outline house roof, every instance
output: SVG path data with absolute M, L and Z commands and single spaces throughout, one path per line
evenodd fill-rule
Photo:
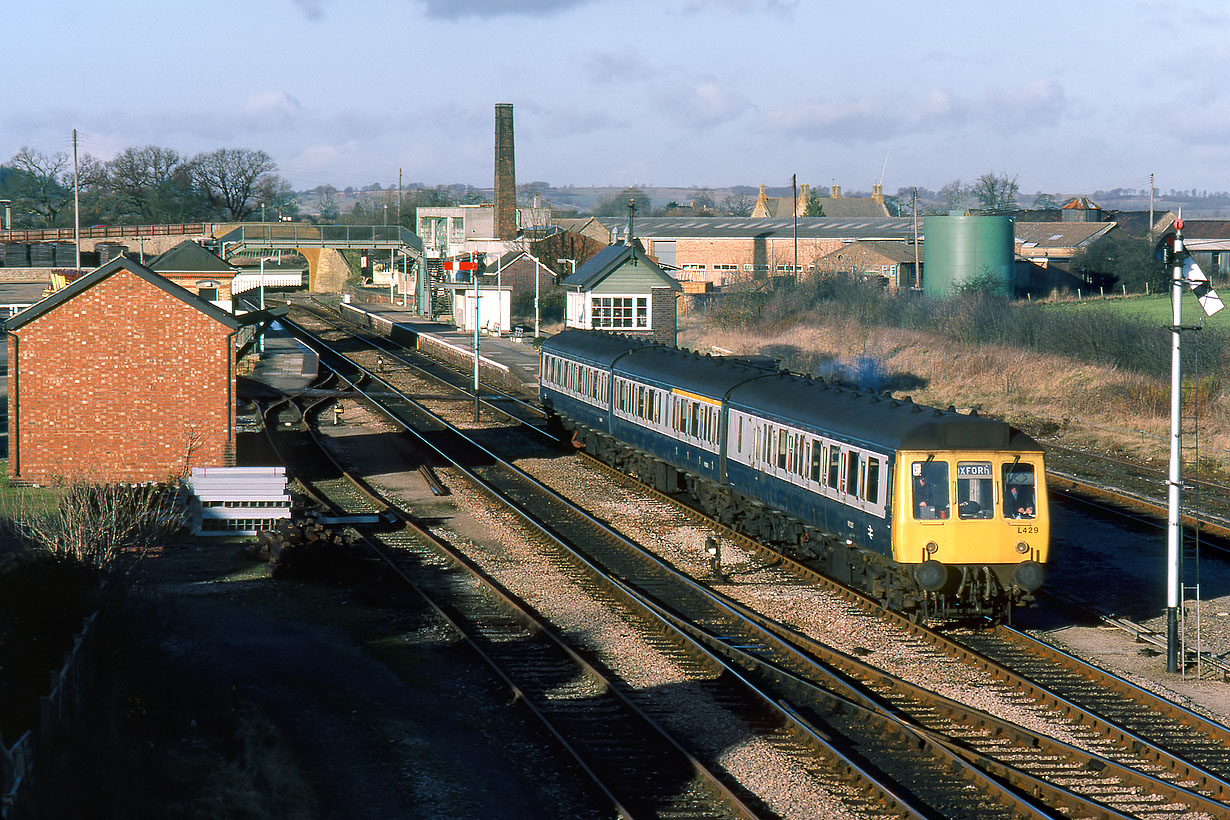
M 189 240 L 185 240 L 169 250 L 148 261 L 148 267 L 159 273 L 205 273 L 209 274 L 234 275 L 236 270 L 215 254 L 209 251 L 196 242 Z
M 507 267 L 523 257 L 532 262 L 536 261 L 536 257 L 525 249 L 515 249 L 504 253 L 493 262 L 486 262 L 485 267 L 484 274 L 494 274 L 497 270 L 501 270 Z
M 562 287 L 583 291 L 591 290 L 599 283 L 634 258 L 637 264 L 644 264 L 652 271 L 656 271 L 663 283 L 677 291 L 682 291 L 682 286 L 646 255 L 638 242 L 634 241 L 632 245 L 624 243 L 609 245 L 579 267 L 561 283 Z
M 1230 220 L 1196 220 L 1184 219 L 1182 232 L 1185 239 L 1223 239 L 1230 238 Z
M 887 218 L 889 214 L 886 204 L 881 200 L 874 198 L 846 197 L 821 197 L 820 202 L 825 218 Z
M 69 301 L 84 291 L 122 270 L 126 270 L 139 278 L 200 311 L 233 330 L 246 323 L 229 313 L 138 262 L 125 256 L 119 256 L 109 262 L 12 317 L 4 323 L 5 331 L 12 332 Z
M 1035 248 L 1049 249 L 1058 248 L 1075 248 L 1080 247 L 1100 237 L 1115 227 L 1116 223 L 1112 222 L 1047 222 L 1037 223 L 1019 222 L 1014 225 L 1015 239 L 1023 251 Z
M 1082 196 L 1071 199 L 1061 206 L 1061 210 L 1102 210 L 1099 206 L 1087 197 Z

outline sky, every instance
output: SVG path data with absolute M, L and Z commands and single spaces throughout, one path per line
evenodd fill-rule
M 106 161 L 124 148 L 158 144 L 188 156 L 225 147 L 264 150 L 295 189 L 396 184 L 400 167 L 404 183 L 493 185 L 494 104 L 514 104 L 517 182 L 540 180 L 559 186 L 729 186 L 805 182 L 866 191 L 878 181 L 888 194 L 912 185 L 934 189 L 991 172 L 1016 176 L 1021 192 L 1082 193 L 1119 187 L 1173 189 L 1230 190 L 1230 4 L 1173 0 L 950 0 L 944 4 L 909 0 L 385 0 L 9 0 L 4 9 L 0 113 L 0 163 L 26 146 L 46 154 L 71 150 L 73 128 L 79 132 L 79 151 Z

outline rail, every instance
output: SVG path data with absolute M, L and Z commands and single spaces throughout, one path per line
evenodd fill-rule
M 142 236 L 146 237 L 203 234 L 210 233 L 214 223 L 180 223 L 176 224 L 144 225 L 99 225 L 81 229 L 79 235 L 83 239 L 117 238 Z M 78 235 L 74 228 L 53 228 L 45 229 L 0 230 L 0 242 L 76 241 Z

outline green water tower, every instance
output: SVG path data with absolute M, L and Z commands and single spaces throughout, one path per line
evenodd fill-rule
M 1014 273 L 1014 233 L 1012 219 L 1000 216 L 967 216 L 960 212 L 953 212 L 946 216 L 927 216 L 924 221 L 925 243 L 925 261 L 923 289 L 926 296 L 943 297 L 952 295 L 968 283 L 987 281 L 992 291 L 1011 296 Z

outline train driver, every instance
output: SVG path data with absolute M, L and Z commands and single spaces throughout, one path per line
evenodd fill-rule
M 1031 487 L 1015 484 L 1010 484 L 1005 494 L 1005 501 L 1004 505 L 1005 515 L 1009 518 L 1034 518 L 1034 505 Z

